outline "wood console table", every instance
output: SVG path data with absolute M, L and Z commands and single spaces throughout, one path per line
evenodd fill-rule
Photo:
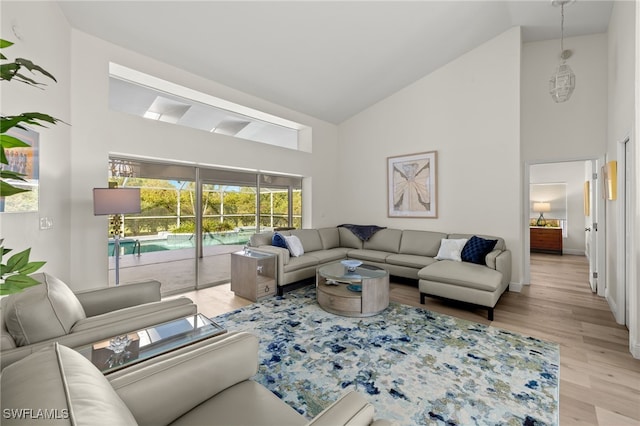
M 562 255 L 563 249 L 563 245 L 562 228 L 552 227 L 530 227 L 530 252 L 536 252 L 558 254 Z

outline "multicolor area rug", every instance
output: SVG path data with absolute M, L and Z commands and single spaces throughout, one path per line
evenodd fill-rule
M 559 345 L 515 333 L 392 302 L 382 314 L 367 318 L 353 318 L 338 316 L 325 312 L 316 303 L 314 288 L 307 287 L 219 316 L 213 319 L 228 329 L 252 332 L 260 338 L 260 367 L 254 379 L 268 388 L 300 413 L 311 418 L 347 391 L 356 390 L 368 398 L 375 407 L 376 417 L 396 420 L 401 425 L 445 424 L 450 425 L 533 425 L 558 424 L 559 374 Z

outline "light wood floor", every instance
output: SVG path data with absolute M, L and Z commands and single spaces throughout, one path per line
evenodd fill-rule
M 640 361 L 633 358 L 628 351 L 628 330 L 616 323 L 606 301 L 591 292 L 588 282 L 588 264 L 583 256 L 531 254 L 531 286 L 525 286 L 521 293 L 508 292 L 503 295 L 495 309 L 495 319 L 490 325 L 558 343 L 561 349 L 560 386 L 560 425 L 593 425 L 614 426 L 640 425 Z M 231 293 L 229 283 L 185 294 L 197 303 L 201 312 L 208 316 L 215 316 L 252 303 Z M 466 307 L 452 305 L 438 300 L 428 298 L 423 308 L 485 324 L 491 323 L 486 319 L 486 310 L 470 310 Z M 390 300 L 409 305 L 420 306 L 417 285 L 410 283 L 391 283 Z

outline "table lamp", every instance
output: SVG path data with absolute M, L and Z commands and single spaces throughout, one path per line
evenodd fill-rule
M 114 236 L 115 275 L 115 283 L 119 286 L 119 274 L 120 238 L 122 221 L 121 214 L 141 213 L 140 188 L 93 188 L 94 215 L 113 215 L 111 232 Z
M 546 221 L 543 215 L 543 213 L 548 212 L 550 212 L 551 208 L 550 203 L 548 202 L 534 202 L 533 207 L 533 211 L 539 213 L 540 213 L 540 215 L 538 219 L 537 218 L 536 226 L 544 226 L 546 225 Z

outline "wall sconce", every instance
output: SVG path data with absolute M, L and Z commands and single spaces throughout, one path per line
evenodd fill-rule
M 119 267 L 120 245 L 120 236 L 122 232 L 122 214 L 141 213 L 140 188 L 93 188 L 94 215 L 113 215 L 111 222 L 112 228 L 110 232 L 114 235 L 115 278 L 116 285 L 119 285 Z
M 606 195 L 608 200 L 617 200 L 617 161 L 609 161 L 606 165 L 606 183 L 605 181 L 606 189 Z

